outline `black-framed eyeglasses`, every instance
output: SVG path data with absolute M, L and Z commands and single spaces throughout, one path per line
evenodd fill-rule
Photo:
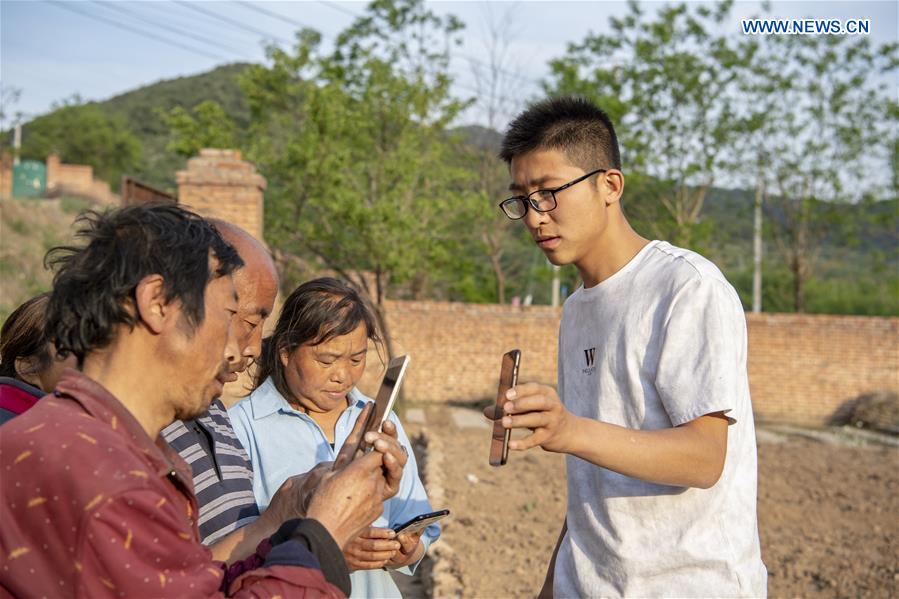
M 528 206 L 541 213 L 552 211 L 557 205 L 556 193 L 564 190 L 596 174 L 607 171 L 609 169 L 597 169 L 553 189 L 539 189 L 526 196 L 515 196 L 502 201 L 499 206 L 508 218 L 514 220 L 520 219 L 525 216 Z

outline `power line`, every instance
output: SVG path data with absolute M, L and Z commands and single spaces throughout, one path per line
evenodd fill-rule
M 200 18 L 189 8 L 180 7 L 170 2 L 157 2 L 141 2 L 142 9 L 151 11 L 158 18 L 177 23 L 182 27 L 186 27 L 193 32 L 198 33 L 202 32 L 206 36 L 225 39 L 222 33 L 222 23 L 210 19 Z M 255 44 L 259 41 L 256 32 L 251 34 L 243 30 L 231 29 L 227 35 L 227 43 L 233 42 L 243 44 Z
M 85 17 L 106 23 L 132 32 L 138 35 L 164 43 L 218 61 L 229 61 L 226 57 L 210 53 L 202 49 L 187 45 L 160 35 L 102 15 L 93 14 L 77 8 L 71 3 L 65 3 L 59 0 L 50 0 L 50 3 Z M 176 3 L 203 14 L 212 17 L 256 34 L 285 43 L 285 40 L 211 12 L 192 5 L 187 2 L 176 0 Z M 172 24 L 166 25 L 161 24 L 157 21 L 142 17 L 110 2 L 93 1 L 104 8 L 111 8 L 134 18 L 148 23 L 169 33 L 175 33 L 184 30 Z M 245 7 L 297 26 L 306 26 L 288 17 L 263 9 L 246 2 L 237 2 Z M 233 50 L 198 34 L 184 34 L 195 41 L 212 45 L 235 54 Z M 481 91 L 469 84 L 457 80 L 453 83 L 460 88 L 478 95 Z M 497 99 L 509 101 L 509 97 L 501 96 Z
M 254 11 L 272 18 L 286 22 L 300 28 L 306 28 L 310 27 L 308 24 L 302 23 L 286 16 L 269 10 L 251 2 L 246 1 L 236 0 L 235 3 Z
M 224 45 L 217 41 L 202 35 L 198 33 L 189 31 L 171 23 L 166 24 L 144 16 L 126 8 L 119 3 L 97 0 L 91 0 L 96 4 L 108 9 L 114 10 L 155 27 L 162 29 L 168 32 L 174 32 L 198 42 L 213 46 L 231 53 L 235 53 L 234 49 Z M 245 56 L 238 53 L 241 58 L 245 58 Z
M 50 3 L 56 6 L 88 18 L 100 21 L 114 26 L 118 28 L 127 30 L 138 35 L 159 41 L 172 46 L 218 61 L 227 61 L 227 58 L 209 53 L 204 50 L 185 45 L 158 35 L 103 16 L 97 15 L 77 9 L 73 5 L 73 3 L 65 3 L 58 0 L 50 0 Z
M 286 16 L 260 7 L 250 2 L 236 0 L 235 3 L 278 20 L 300 27 L 308 26 Z M 324 0 L 319 0 L 318 3 L 327 6 L 356 18 L 363 16 L 332 2 Z M 463 83 L 458 79 L 454 79 L 454 85 L 477 95 L 481 95 L 483 91 L 476 88 L 469 84 Z M 497 68 L 496 70 L 529 82 L 539 85 L 538 81 L 534 80 Z M 472 57 L 461 55 L 465 58 L 479 63 L 488 68 L 494 68 Z M 509 102 L 514 100 L 505 96 L 497 96 L 498 100 Z
M 463 58 L 471 62 L 496 71 L 509 77 L 540 86 L 540 81 L 500 67 L 488 64 L 484 61 L 472 55 L 459 52 L 455 54 L 458 58 Z M 362 16 L 362 15 L 328 0 L 317 0 L 319 4 L 327 6 L 333 9 L 357 18 Z M 450 52 L 451 56 L 454 54 Z
M 289 45 L 292 43 L 277 36 L 272 35 L 269 33 L 249 26 L 245 24 L 200 7 L 182 0 L 174 0 L 176 4 L 181 5 L 201 14 L 217 19 L 238 28 L 255 33 L 265 38 L 274 40 L 282 44 Z
M 355 17 L 359 17 L 359 14 L 351 10 L 332 2 L 325 0 L 318 0 L 318 3 L 329 7 L 333 9 L 348 15 Z

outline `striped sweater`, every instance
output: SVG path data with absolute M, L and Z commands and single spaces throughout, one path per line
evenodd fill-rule
M 252 522 L 260 515 L 253 493 L 253 474 L 252 467 L 246 452 L 234 433 L 229 416 L 220 400 L 215 400 L 205 414 L 192 421 L 176 421 L 162 431 L 162 435 L 169 444 L 192 468 L 194 489 L 199 505 L 199 529 L 202 543 L 208 546 L 235 530 Z

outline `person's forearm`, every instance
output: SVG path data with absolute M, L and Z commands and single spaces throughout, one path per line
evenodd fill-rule
M 561 543 L 567 532 L 567 519 L 563 521 L 563 526 L 552 554 L 547 570 L 543 586 L 538 595 L 538 599 L 552 599 L 553 595 L 554 577 L 555 564 L 557 556 Z
M 229 563 L 245 558 L 253 554 L 261 541 L 269 537 L 276 532 L 281 523 L 265 517 L 265 513 L 251 523 L 232 532 L 209 546 L 214 559 L 222 562 Z
M 707 488 L 715 484 L 720 476 L 726 454 L 727 438 L 727 422 L 722 418 L 708 415 L 679 427 L 654 430 L 635 430 L 587 418 L 574 417 L 572 434 L 568 435 L 564 452 L 581 458 L 602 467 L 634 478 L 667 485 Z

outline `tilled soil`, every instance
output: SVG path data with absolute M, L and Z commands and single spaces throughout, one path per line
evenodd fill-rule
M 806 439 L 791 437 L 783 443 L 759 444 L 759 522 L 763 559 L 769 571 L 769 593 L 773 596 L 896 597 L 899 586 L 899 449 L 883 447 L 852 447 L 829 445 Z
M 859 446 L 822 443 L 795 434 L 759 434 L 759 522 L 763 559 L 769 571 L 769 595 L 776 597 L 896 597 L 899 577 L 899 449 L 877 445 Z M 446 506 L 454 513 L 446 522 L 440 541 L 452 547 L 453 570 L 466 597 L 534 597 L 539 589 L 564 516 L 566 492 L 564 458 L 538 450 L 511 454 L 509 465 L 494 469 L 487 464 L 490 428 L 457 427 L 451 411 L 468 409 L 455 407 L 427 407 L 425 434 L 440 437 L 442 476 Z

